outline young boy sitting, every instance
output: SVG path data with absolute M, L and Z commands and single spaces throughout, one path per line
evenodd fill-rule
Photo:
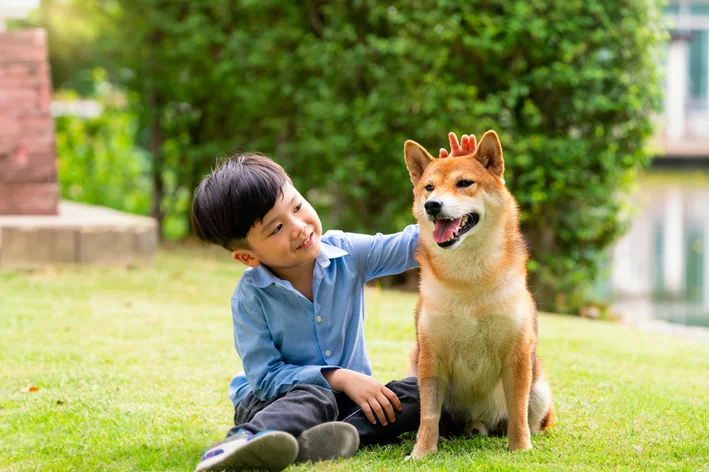
M 317 213 L 293 186 L 290 178 L 278 164 L 259 154 L 241 154 L 224 161 L 198 185 L 193 199 L 192 224 L 199 239 L 225 247 L 236 260 L 248 266 L 231 299 L 235 346 L 245 368 L 230 383 L 229 394 L 235 407 L 234 426 L 223 440 L 205 453 L 195 471 L 264 469 L 281 470 L 294 462 L 315 461 L 352 456 L 361 444 L 385 443 L 419 427 L 419 394 L 415 376 L 383 385 L 372 377 L 364 339 L 364 283 L 373 278 L 399 273 L 417 266 L 413 255 L 418 239 L 418 225 L 407 226 L 400 234 L 372 236 L 334 231 L 323 232 Z M 463 149 L 451 137 L 452 155 L 474 150 L 475 141 L 464 136 Z

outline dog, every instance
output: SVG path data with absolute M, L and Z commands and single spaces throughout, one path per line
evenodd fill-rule
M 404 151 L 406 163 L 414 189 L 413 213 L 420 226 L 420 241 L 415 253 L 421 269 L 420 295 L 416 310 L 416 344 L 410 355 L 409 375 L 417 375 L 420 392 L 421 420 L 412 457 L 417 458 L 436 452 L 439 438 L 439 420 L 444 409 L 455 421 L 466 425 L 465 434 L 507 432 L 510 451 L 532 449 L 530 435 L 549 429 L 554 419 L 551 391 L 540 361 L 536 354 L 537 334 L 536 306 L 527 284 L 526 266 L 528 259 L 526 242 L 520 230 L 518 204 L 504 184 L 504 159 L 499 137 L 494 131 L 487 131 L 471 155 L 434 159 L 418 142 L 406 141 Z

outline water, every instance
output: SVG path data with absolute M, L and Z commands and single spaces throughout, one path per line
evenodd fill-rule
M 633 217 L 631 230 L 614 248 L 608 287 L 615 311 L 635 321 L 658 320 L 684 325 L 709 327 L 709 173 L 697 171 L 667 172 L 653 172 L 641 178 L 637 191 L 633 197 L 636 212 Z

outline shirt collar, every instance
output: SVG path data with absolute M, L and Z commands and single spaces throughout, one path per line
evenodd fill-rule
M 251 270 L 252 280 L 254 285 L 259 288 L 264 288 L 272 284 L 284 286 L 284 281 L 275 275 L 263 265 L 259 265 Z M 340 248 L 321 241 L 321 250 L 316 259 L 317 264 L 324 268 L 330 266 L 330 260 L 348 255 L 348 252 Z

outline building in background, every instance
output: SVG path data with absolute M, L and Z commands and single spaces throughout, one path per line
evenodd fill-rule
M 682 0 L 670 2 L 663 12 L 671 35 L 665 58 L 665 106 L 653 144 L 657 150 L 652 172 L 641 180 L 634 202 L 637 210 L 630 231 L 613 250 L 610 283 L 611 294 L 621 315 L 650 319 L 657 318 L 684 324 L 709 326 L 709 0 Z
M 665 155 L 662 159 L 685 158 L 702 160 L 709 156 L 709 11 L 709 0 L 682 0 L 671 4 L 666 7 L 664 16 L 672 36 L 667 48 L 665 90 L 665 110 L 658 142 Z

